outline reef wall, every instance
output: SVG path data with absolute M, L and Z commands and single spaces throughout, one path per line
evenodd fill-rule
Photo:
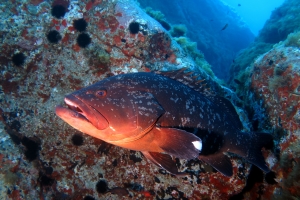
M 249 78 L 244 84 L 244 86 L 239 86 L 238 95 L 244 98 L 244 107 L 248 112 L 252 114 L 251 120 L 253 129 L 257 131 L 271 131 L 274 137 L 274 156 L 267 155 L 272 173 L 268 175 L 274 177 L 273 181 L 266 179 L 268 184 L 262 182 L 255 186 L 258 192 L 262 187 L 264 192 L 259 196 L 265 199 L 271 199 L 275 198 L 286 199 L 296 199 L 300 197 L 299 186 L 300 150 L 299 146 L 300 136 L 299 122 L 300 110 L 299 102 L 300 74 L 300 51 L 299 46 L 291 45 L 289 39 L 282 44 L 277 45 L 269 51 L 256 59 L 252 67 L 247 68 L 247 74 Z M 252 198 L 254 194 L 249 193 L 248 195 Z
M 299 144 L 300 139 L 299 120 L 299 95 L 300 47 L 300 33 L 299 24 L 300 22 L 298 1 L 292 0 L 288 0 L 280 7 L 274 11 L 257 38 L 251 46 L 241 52 L 231 67 L 231 86 L 235 90 L 237 95 L 242 101 L 241 107 L 247 111 L 253 130 L 258 131 L 267 131 L 272 132 L 275 142 L 274 157 L 268 157 L 274 163 L 270 166 L 273 172 L 274 182 L 256 184 L 256 191 L 266 191 L 261 193 L 260 197 L 264 199 L 297 199 L 300 197 L 299 188 L 299 179 L 300 181 L 299 166 L 300 153 Z M 250 198 L 255 194 L 249 193 L 244 195 Z
M 230 156 L 234 172 L 233 177 L 227 177 L 217 172 L 210 166 L 198 160 L 189 161 L 174 159 L 179 169 L 188 173 L 187 177 L 176 177 L 159 168 L 143 157 L 141 153 L 117 147 L 78 132 L 57 117 L 54 112 L 56 105 L 62 104 L 65 95 L 110 76 L 124 73 L 144 71 L 177 69 L 187 67 L 198 74 L 200 79 L 206 79 L 207 84 L 212 90 L 220 88 L 235 96 L 228 88 L 222 87 L 200 67 L 196 66 L 194 62 L 157 21 L 150 17 L 132 0 L 107 1 L 103 0 L 94 1 L 75 1 L 55 0 L 51 2 L 35 0 L 21 1 L 16 0 L 15 4 L 11 1 L 2 2 L 0 9 L 1 36 L 0 51 L 0 161 L 0 199 L 132 199 L 227 199 L 242 196 L 256 198 L 263 195 L 279 194 L 278 190 L 281 186 L 276 183 L 274 173 L 266 174 L 234 155 Z M 281 180 L 290 190 L 297 195 L 297 184 L 289 185 L 291 177 L 297 172 L 297 168 L 292 168 L 298 159 L 288 160 L 289 168 L 294 173 L 287 173 L 276 160 L 276 156 L 264 149 L 264 154 L 270 168 L 276 172 L 282 172 Z M 290 139 L 282 143 L 288 159 L 289 140 L 294 146 L 295 133 Z M 85 22 L 78 24 L 73 21 L 83 18 Z M 277 190 L 263 190 L 271 186 Z M 290 112 L 289 116 L 295 117 L 295 113 Z
M 218 85 L 201 67 L 196 67 L 194 63 L 162 27 L 159 23 L 149 16 L 132 0 L 107 1 L 79 1 L 55 0 L 51 3 L 47 1 L 17 1 L 2 2 L 0 9 L 1 26 L 0 63 L 0 144 L 0 199 L 126 199 L 130 197 L 136 199 L 193 198 L 198 199 L 203 197 L 208 198 L 227 197 L 240 191 L 244 187 L 250 164 L 243 164 L 240 159 L 233 159 L 235 176 L 227 177 L 214 171 L 211 167 L 198 160 L 186 161 L 177 159 L 177 165 L 181 171 L 188 170 L 190 175 L 186 177 L 176 177 L 157 167 L 142 157 L 141 153 L 117 147 L 78 132 L 64 122 L 55 115 L 55 105 L 62 104 L 65 95 L 110 76 L 123 73 L 158 70 L 169 70 L 187 67 L 197 73 L 199 78 L 206 79 L 208 86 Z

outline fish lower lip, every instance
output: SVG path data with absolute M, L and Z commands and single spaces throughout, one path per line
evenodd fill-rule
M 66 102 L 68 108 L 73 111 L 74 111 L 79 115 L 84 118 L 88 121 L 89 121 L 87 117 L 85 116 L 83 112 L 80 108 L 69 101 Z

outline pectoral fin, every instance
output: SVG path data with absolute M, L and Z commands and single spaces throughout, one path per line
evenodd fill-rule
M 153 133 L 154 137 L 154 142 L 166 153 L 174 156 L 178 158 L 190 160 L 191 159 L 197 158 L 202 148 L 202 140 L 193 134 L 186 131 L 174 128 L 154 128 L 151 132 Z

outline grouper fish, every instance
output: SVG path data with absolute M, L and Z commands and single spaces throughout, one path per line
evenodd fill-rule
M 76 129 L 91 136 L 98 138 L 108 143 L 132 150 L 141 151 L 143 155 L 157 165 L 173 174 L 180 174 L 172 158 L 177 158 L 189 160 L 194 159 L 199 159 L 207 163 L 224 175 L 229 176 L 233 174 L 232 164 L 226 152 L 237 154 L 266 172 L 270 171 L 262 155 L 261 150 L 265 143 L 270 140 L 271 136 L 265 133 L 245 133 L 241 131 L 243 127 L 233 105 L 226 99 L 208 92 L 202 88 L 201 84 L 197 85 L 200 81 L 195 81 L 192 75 L 181 70 L 166 72 L 142 72 L 118 75 L 107 78 L 92 85 L 74 92 L 66 96 L 64 100 L 68 107 L 56 106 L 56 115 Z

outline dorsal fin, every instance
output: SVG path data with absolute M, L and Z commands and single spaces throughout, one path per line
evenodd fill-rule
M 199 92 L 203 93 L 208 96 L 214 95 L 206 85 L 207 85 L 206 80 L 204 79 L 199 79 L 199 77 L 200 75 L 192 71 L 187 71 L 188 68 L 185 67 L 178 70 L 166 71 L 155 71 L 156 74 L 158 74 L 169 77 L 170 78 L 178 81 L 182 83 Z

